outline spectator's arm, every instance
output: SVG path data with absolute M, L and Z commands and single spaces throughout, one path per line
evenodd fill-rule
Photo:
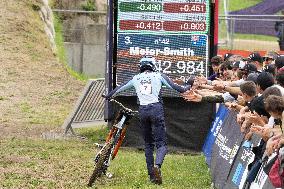
M 280 126 L 278 125 L 276 125 L 276 127 L 275 125 L 273 129 L 272 127 L 272 131 L 274 132 L 274 135 L 279 135 L 283 134 Z
M 249 110 L 248 106 L 243 107 L 240 111 L 240 114 L 244 114 Z
M 252 114 L 248 116 L 248 119 L 250 123 L 253 123 L 257 125 L 262 126 L 266 125 L 268 123 L 268 119 L 264 116 L 261 116 L 255 112 L 252 113 Z
M 260 136 L 261 136 L 261 137 L 264 141 L 268 141 L 270 137 L 271 137 L 273 136 L 270 136 L 270 132 L 271 134 L 272 130 L 271 128 L 255 125 L 253 125 L 250 130 L 252 132 Z
M 201 99 L 202 102 L 217 103 L 223 103 L 224 101 L 224 97 L 223 99 L 222 95 L 217 95 L 213 96 L 206 96 L 202 97 L 202 101 Z
M 242 94 L 241 93 L 240 87 L 227 87 L 225 85 L 223 90 L 230 93 L 231 94 L 238 95 Z
M 205 89 L 213 90 L 214 87 L 210 85 L 199 85 L 198 87 Z
M 239 112 L 244 106 L 242 106 L 238 104 L 235 102 L 225 102 L 225 106 L 229 108 L 230 109 L 235 110 Z
M 224 83 L 220 82 L 221 83 L 217 83 L 215 84 L 213 89 L 217 91 L 223 91 L 231 93 L 229 94 L 240 95 L 241 93 L 240 87 L 235 87 L 229 86 L 226 84 L 230 84 L 231 86 L 232 82 L 227 83 L 229 82 Z

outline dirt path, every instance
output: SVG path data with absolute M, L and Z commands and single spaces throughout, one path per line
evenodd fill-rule
M 52 53 L 48 40 L 44 32 L 43 25 L 37 12 L 32 9 L 32 4 L 33 0 L 1 0 L 0 3 L 0 137 L 15 136 L 39 136 L 42 131 L 49 130 L 60 127 L 75 102 L 83 87 L 84 83 L 71 77 L 63 66 Z

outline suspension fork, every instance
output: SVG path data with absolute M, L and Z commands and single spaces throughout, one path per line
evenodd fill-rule
M 112 159 L 113 159 L 115 158 L 122 143 L 125 137 L 127 127 L 128 127 L 128 123 L 127 125 L 126 124 L 124 128 L 123 128 L 119 137 L 116 145 L 115 146 L 114 150 L 112 154 Z
M 115 133 L 116 135 L 116 133 L 118 129 L 119 128 L 117 128 L 113 126 L 112 125 L 112 129 L 110 130 L 108 135 L 106 139 L 106 142 L 109 142 L 110 140 L 114 135 Z

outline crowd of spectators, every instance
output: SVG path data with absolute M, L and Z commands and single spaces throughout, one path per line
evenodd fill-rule
M 254 134 L 262 138 L 258 148 L 260 153 L 256 155 L 254 163 L 258 162 L 262 162 L 273 156 L 279 160 L 280 169 L 284 164 L 284 155 L 281 149 L 284 148 L 284 135 L 283 131 L 284 119 L 284 97 L 284 55 L 280 55 L 275 52 L 267 52 L 263 57 L 257 52 L 253 52 L 248 57 L 244 57 L 228 53 L 223 56 L 216 56 L 211 59 L 210 64 L 213 71 L 211 75 L 207 78 L 203 76 L 195 76 L 194 83 L 192 89 L 182 94 L 183 98 L 188 101 L 199 102 L 208 102 L 223 103 L 230 109 L 238 112 L 237 119 L 240 131 L 244 134 L 246 140 L 250 140 Z M 283 166 L 279 175 L 280 175 L 283 185 Z

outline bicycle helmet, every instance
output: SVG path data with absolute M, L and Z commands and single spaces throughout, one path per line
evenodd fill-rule
M 155 65 L 156 63 L 155 58 L 154 58 L 150 56 L 147 56 L 143 57 L 140 61 L 140 73 L 141 73 L 147 70 L 152 71 L 156 71 L 156 67 Z

